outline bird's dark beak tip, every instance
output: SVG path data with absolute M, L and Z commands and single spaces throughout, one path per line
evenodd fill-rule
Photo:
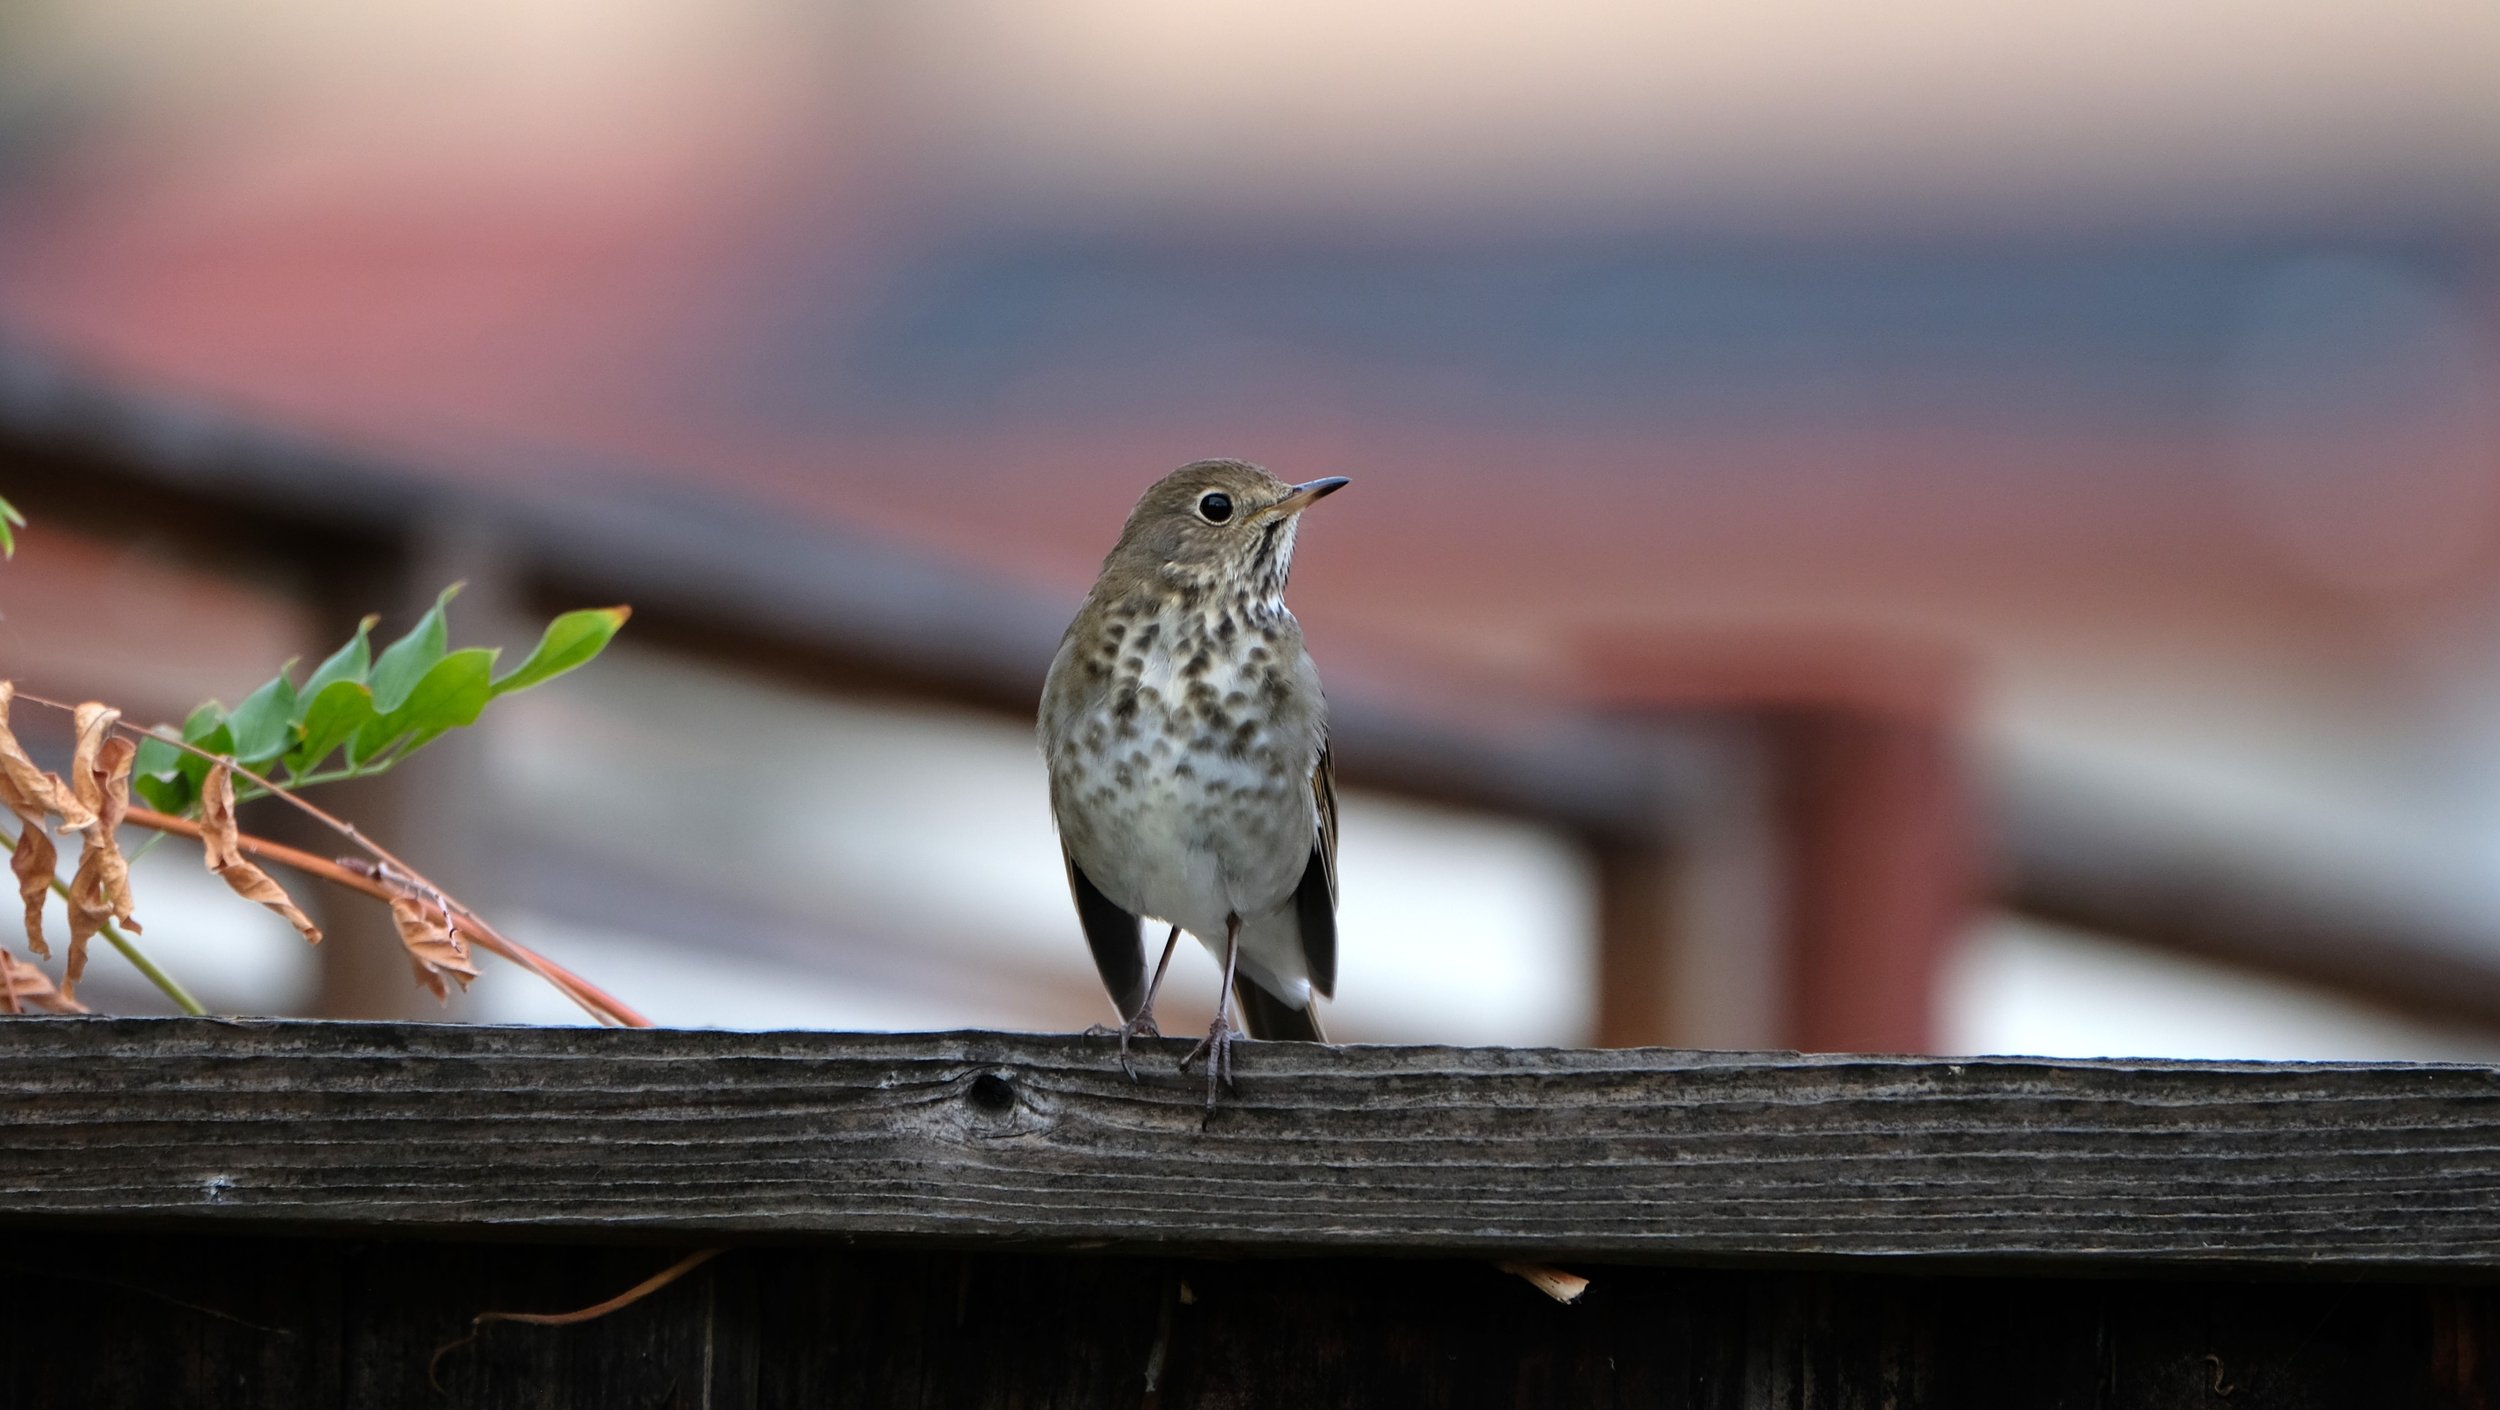
M 1296 488 L 1313 501 L 1325 497 L 1350 484 L 1348 477 L 1325 477 L 1307 482 Z

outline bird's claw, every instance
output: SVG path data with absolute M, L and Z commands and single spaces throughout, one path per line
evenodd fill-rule
M 1206 1110 L 1210 1119 L 1215 1111 L 1220 1089 L 1237 1091 L 1233 1073 L 1232 1048 L 1236 1036 L 1225 1016 L 1220 1013 L 1205 1037 L 1180 1060 L 1179 1069 L 1185 1073 L 1191 1064 L 1203 1058 L 1207 1064 L 1208 1085 Z
M 1118 1026 L 1097 1024 L 1086 1029 L 1082 1036 L 1088 1039 L 1096 1037 L 1117 1037 L 1119 1041 L 1118 1055 L 1120 1065 L 1125 1075 L 1133 1082 L 1141 1080 L 1133 1067 L 1130 1057 L 1131 1039 L 1136 1038 L 1159 1038 L 1163 1037 L 1154 1021 L 1151 1010 L 1145 1010 Z

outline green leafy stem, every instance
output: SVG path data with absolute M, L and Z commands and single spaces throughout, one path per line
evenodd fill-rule
M 375 656 L 371 649 L 372 616 L 363 620 L 349 641 L 317 666 L 300 685 L 291 679 L 292 662 L 230 709 L 212 700 L 186 718 L 180 737 L 198 750 L 264 773 L 283 767 L 289 790 L 383 773 L 446 732 L 473 724 L 492 700 L 554 679 L 596 658 L 631 615 L 626 607 L 577 610 L 554 618 L 523 662 L 498 676 L 498 651 L 482 648 L 448 649 L 447 607 L 461 586 L 454 583 L 410 630 Z M 181 816 L 195 807 L 211 763 L 162 739 L 142 740 L 133 771 L 135 790 L 155 810 Z M 238 802 L 265 795 L 266 790 L 249 785 L 238 791 Z
M 292 679 L 293 661 L 230 709 L 213 700 L 192 711 L 179 733 L 194 753 L 155 735 L 142 739 L 133 766 L 133 788 L 151 809 L 177 816 L 195 816 L 214 755 L 264 776 L 283 768 L 285 791 L 384 773 L 444 733 L 475 723 L 491 700 L 544 683 L 592 661 L 631 616 L 626 606 L 569 611 L 549 622 L 535 648 L 516 667 L 497 675 L 498 650 L 479 648 L 449 650 L 447 608 L 462 585 L 452 584 L 408 632 L 375 655 L 369 638 L 378 618 L 365 617 L 348 642 L 319 664 L 299 685 Z M 186 1012 L 201 1013 L 198 1001 L 124 935 L 108 925 L 102 933 L 137 969 Z M 238 778 L 237 802 L 268 795 L 269 789 Z

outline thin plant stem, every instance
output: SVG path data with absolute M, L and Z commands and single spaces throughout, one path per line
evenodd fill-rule
M 151 831 L 141 842 L 138 847 L 125 852 L 126 861 L 133 866 L 162 842 L 165 834 Z
M 136 969 L 185 1013 L 192 1016 L 207 1016 L 207 1010 L 178 980 L 159 966 L 110 920 L 101 922 L 99 933 Z M 67 886 L 55 875 L 49 882 L 50 889 L 68 904 L 71 895 Z M 16 836 L 0 834 L 0 844 L 13 856 L 19 844 Z
M 237 804 L 253 801 L 277 791 L 294 790 L 334 782 L 372 778 L 388 772 L 408 755 L 399 751 L 378 760 L 371 760 L 355 765 L 290 777 L 283 790 L 262 787 L 252 781 L 237 790 Z M 165 735 L 153 736 L 171 743 L 178 742 Z M 250 778 L 237 768 L 238 776 Z

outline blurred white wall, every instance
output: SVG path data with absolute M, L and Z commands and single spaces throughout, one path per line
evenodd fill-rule
M 2133 1056 L 2193 1059 L 2500 1061 L 2500 1035 L 2422 1023 L 2348 1001 L 2330 993 L 2108 939 L 2001 916 L 1978 927 L 1952 960 L 1941 991 L 1940 1053 L 2079 1057 Z

